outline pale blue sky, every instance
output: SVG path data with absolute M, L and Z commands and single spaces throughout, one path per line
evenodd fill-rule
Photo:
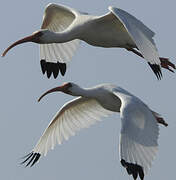
M 55 149 L 49 152 L 45 158 L 41 158 L 40 162 L 32 168 L 25 168 L 19 164 L 21 161 L 20 157 L 30 152 L 36 143 L 53 116 L 65 102 L 73 97 L 59 93 L 50 95 L 38 104 L 37 99 L 45 90 L 61 84 L 66 81 L 72 81 L 82 86 L 86 87 L 93 86 L 100 83 L 110 82 L 122 87 L 139 97 L 157 112 L 162 114 L 169 126 L 160 128 L 159 147 L 159 151 L 151 169 L 145 179 L 175 179 L 175 152 L 176 148 L 175 137 L 176 132 L 175 111 L 175 106 L 176 78 L 175 74 L 163 70 L 163 79 L 158 81 L 145 61 L 135 55 L 124 50 L 115 48 L 111 49 L 107 49 L 92 47 L 83 42 L 70 65 L 65 76 L 55 79 L 48 79 L 41 73 L 39 61 L 39 52 L 38 45 L 30 43 L 19 46 L 10 51 L 5 58 L 1 58 L 0 67 L 0 80 L 1 84 L 0 103 L 0 117 L 1 121 L 0 132 L 0 167 L 1 171 L 0 175 L 0 179 L 16 180 L 47 179 L 57 180 L 55 179 L 68 180 L 70 179 L 81 180 L 99 179 L 104 180 L 131 179 L 120 165 L 119 152 L 118 148 L 119 144 L 119 133 L 121 126 L 120 118 L 118 114 L 106 119 L 102 122 L 80 132 L 62 145 L 57 145 Z M 79 10 L 98 15 L 106 13 L 109 5 L 116 6 L 129 12 L 141 20 L 156 33 L 155 40 L 160 56 L 170 57 L 171 61 L 175 63 L 175 32 L 176 28 L 175 17 L 175 10 L 176 4 L 174 0 L 169 1 L 151 0 L 145 1 L 135 0 L 131 1 L 121 0 L 98 0 L 90 1 L 74 0 L 68 1 L 61 0 L 52 2 L 61 3 Z M 8 45 L 24 36 L 28 35 L 40 28 L 44 9 L 50 1 L 45 0 L 39 1 L 34 0 L 26 1 L 13 1 L 7 0 L 1 2 L 0 10 L 1 28 L 1 35 L 0 51 L 2 52 Z

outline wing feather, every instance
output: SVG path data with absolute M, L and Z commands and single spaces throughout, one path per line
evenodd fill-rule
M 61 32 L 67 29 L 73 22 L 79 14 L 80 13 L 71 8 L 62 5 L 58 5 L 50 3 L 45 9 L 41 29 L 47 29 L 54 32 Z M 47 62 L 55 63 L 59 62 L 60 63 L 68 63 L 71 59 L 72 57 L 75 53 L 80 43 L 80 40 L 76 39 L 69 42 L 63 43 L 44 44 L 40 44 L 40 57 Z
M 68 140 L 70 136 L 74 136 L 76 132 L 83 128 L 86 128 L 100 120 L 100 118 L 104 117 L 112 113 L 113 112 L 104 109 L 96 100 L 87 98 L 79 97 L 65 104 L 55 116 L 48 126 L 39 140 L 37 144 L 34 148 L 32 152 L 33 154 L 29 160 L 35 155 L 35 157 L 37 153 L 45 156 L 49 150 L 54 148 L 57 143 L 60 144 L 64 141 L 62 140 Z M 33 161 L 30 162 L 33 163 Z
M 125 11 L 118 8 L 113 7 L 109 7 L 109 9 L 121 22 L 126 29 L 129 34 L 136 44 L 137 47 L 140 51 L 144 57 L 149 63 L 154 64 L 160 65 L 160 61 L 158 52 L 153 39 L 154 33 L 153 31 L 152 31 L 140 21 L 136 18 Z
M 120 115 L 121 116 L 122 124 L 121 134 L 120 139 L 121 139 L 120 144 L 120 153 L 121 159 L 125 160 L 128 163 L 132 163 L 132 164 L 141 166 L 144 171 L 145 175 L 149 169 L 158 149 L 158 140 L 159 130 L 157 122 L 149 108 L 144 104 L 137 99 L 135 97 L 135 100 L 130 99 L 123 101 L 122 102 L 122 107 Z
M 136 174 L 143 178 L 148 171 L 155 157 L 158 150 L 158 143 L 159 129 L 158 124 L 154 116 L 152 111 L 149 109 L 147 105 L 143 103 L 140 99 L 128 93 L 122 89 L 114 89 L 114 94 L 119 97 L 122 103 L 120 110 L 120 115 L 122 123 L 120 138 L 120 143 L 119 147 L 120 151 L 121 164 L 125 167 L 128 173 L 133 175 L 133 177 L 136 177 Z

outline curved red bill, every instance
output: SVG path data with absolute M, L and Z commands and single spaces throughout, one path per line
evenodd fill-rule
M 32 35 L 31 35 L 17 41 L 11 45 L 3 52 L 1 56 L 4 57 L 10 49 L 11 49 L 17 45 L 27 42 L 32 42 L 34 38 L 34 34 Z
M 49 90 L 42 95 L 40 97 L 38 100 L 39 103 L 41 99 L 48 94 L 51 93 L 58 91 L 64 91 L 64 87 L 65 89 L 64 85 L 62 86 L 56 87 Z

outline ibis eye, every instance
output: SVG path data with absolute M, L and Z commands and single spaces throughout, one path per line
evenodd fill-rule
M 69 88 L 72 87 L 72 83 L 68 83 L 67 85 Z
M 38 37 L 40 37 L 44 34 L 43 33 L 42 31 L 36 31 L 38 32 L 34 32 L 33 34 Z
M 39 31 L 38 33 L 37 31 L 37 34 L 40 38 L 43 34 L 43 32 Z

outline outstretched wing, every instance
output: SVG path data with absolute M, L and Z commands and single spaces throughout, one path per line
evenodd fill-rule
M 100 120 L 101 117 L 104 117 L 112 113 L 112 112 L 104 109 L 96 100 L 79 97 L 65 104 L 55 116 L 41 137 L 37 144 L 32 151 L 32 152 L 25 157 L 26 158 L 23 162 L 23 163 L 27 162 L 26 166 L 30 165 L 32 166 L 37 162 L 41 155 L 46 155 L 49 150 L 54 148 L 57 143 L 61 144 L 64 139 L 68 141 L 69 137 L 75 135 L 76 132 L 83 128 L 87 128 L 91 125 Z
M 113 7 L 109 7 L 109 9 L 118 19 L 123 25 L 126 29 L 129 34 L 136 44 L 137 47 L 143 56 L 148 62 L 154 72 L 156 71 L 158 72 L 156 73 L 161 75 L 160 62 L 159 55 L 153 39 L 154 33 L 153 31 L 152 31 L 140 21 L 125 11 L 118 8 Z
M 42 71 L 43 73 L 47 72 L 48 79 L 52 75 L 52 71 L 55 79 L 58 75 L 60 69 L 62 75 L 64 75 L 66 70 L 66 63 L 70 61 L 76 50 L 80 42 L 81 41 L 76 39 L 72 41 L 64 43 L 58 43 L 60 44 L 55 43 L 51 44 L 41 44 L 40 47 L 40 54 Z M 76 17 L 78 13 L 73 9 L 65 6 L 53 4 L 50 3 L 46 8 L 44 13 L 42 27 L 41 25 L 41 29 L 47 29 L 54 32 L 59 32 L 63 31 L 69 27 L 72 24 Z
M 122 103 L 120 115 L 122 123 L 121 133 L 120 138 L 120 153 L 121 163 L 126 169 L 129 175 L 133 175 L 134 179 L 139 175 L 142 180 L 150 167 L 158 149 L 158 144 L 159 128 L 157 122 L 150 109 L 141 101 L 137 98 L 133 96 L 124 95 L 115 92 L 116 95 L 121 99 Z

